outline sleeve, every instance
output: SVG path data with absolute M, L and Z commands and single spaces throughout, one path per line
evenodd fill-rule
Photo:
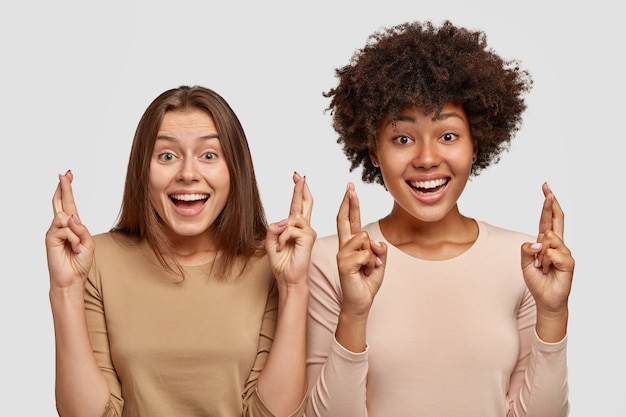
M 260 397 L 257 388 L 257 384 L 258 378 L 268 358 L 276 328 L 278 309 L 278 289 L 274 281 L 271 287 L 268 297 L 265 311 L 260 330 L 257 356 L 249 377 L 246 383 L 243 395 L 243 415 L 247 417 L 275 417 L 275 415 L 269 410 Z M 289 417 L 298 417 L 303 416 L 305 403 L 304 398 L 299 408 L 292 413 Z
M 337 245 L 335 240 L 322 239 L 317 241 L 313 249 L 309 274 L 310 286 L 310 296 L 307 323 L 307 367 L 309 394 L 305 413 L 307 417 L 325 417 L 366 416 L 366 384 L 368 368 L 368 350 L 361 353 L 354 353 L 345 349 L 336 341 L 334 336 L 341 307 L 341 291 L 336 262 Z
M 536 319 L 534 299 L 527 289 L 518 314 L 518 324 L 520 331 L 520 353 L 517 365 L 512 375 L 509 390 L 509 411 L 506 417 L 538 417 L 542 416 L 565 417 L 569 416 L 568 381 L 566 351 L 567 337 L 556 343 L 546 343 L 540 340 L 535 331 L 535 323 Z
M 121 385 L 112 362 L 108 337 L 101 289 L 98 285 L 98 270 L 96 267 L 96 260 L 86 283 L 85 296 L 85 304 L 86 316 L 92 348 L 97 362 L 107 381 L 110 392 L 110 399 L 101 417 L 116 417 L 121 416 L 124 403 L 121 393 Z

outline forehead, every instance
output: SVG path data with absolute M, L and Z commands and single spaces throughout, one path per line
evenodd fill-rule
M 174 110 L 166 112 L 163 117 L 159 129 L 159 135 L 166 132 L 189 131 L 205 131 L 217 133 L 217 130 L 213 118 L 205 111 L 198 109 L 187 109 L 183 110 Z
M 395 128 L 397 123 L 423 124 L 424 123 L 428 124 L 440 122 L 445 120 L 454 119 L 467 123 L 467 116 L 462 105 L 454 103 L 449 103 L 439 108 L 432 109 L 413 106 L 408 106 L 403 108 L 396 114 L 387 113 L 379 126 L 382 130 L 386 127 Z

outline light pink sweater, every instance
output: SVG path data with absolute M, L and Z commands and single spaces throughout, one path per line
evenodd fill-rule
M 534 329 L 536 312 L 533 298 L 526 287 L 520 268 L 520 245 L 526 241 L 535 241 L 531 236 L 502 229 L 480 222 L 478 239 L 468 251 L 453 259 L 442 261 L 427 261 L 414 258 L 388 244 L 375 221 L 365 227 L 371 238 L 387 243 L 389 248 L 384 281 L 370 312 L 367 331 L 367 351 L 355 354 L 339 346 L 334 337 L 342 296 L 336 262 L 338 243 L 336 235 L 318 239 L 314 247 L 310 274 L 311 286 L 308 327 L 308 366 L 310 395 L 305 416 L 342 417 L 462 417 L 564 417 L 569 411 L 565 338 L 557 343 L 544 343 L 537 336 Z

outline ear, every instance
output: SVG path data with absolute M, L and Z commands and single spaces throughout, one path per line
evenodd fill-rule
M 478 145 L 474 139 L 473 153 L 472 160 L 472 164 L 476 163 L 478 150 Z
M 369 149 L 368 154 L 369 152 L 369 157 L 373 165 L 378 168 L 379 166 L 378 158 L 376 154 L 374 149 L 370 148 Z

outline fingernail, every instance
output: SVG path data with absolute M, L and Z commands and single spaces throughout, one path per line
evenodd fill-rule
M 534 263 L 534 267 L 538 268 L 540 266 L 539 259 L 537 258 L 535 258 Z
M 80 222 L 78 218 L 72 214 L 71 216 L 75 224 L 80 225 Z
M 376 258 L 376 262 L 378 265 L 382 265 L 383 264 L 382 260 L 378 257 Z
M 280 227 L 284 226 L 287 222 L 287 219 L 284 219 L 278 222 L 278 226 Z
M 530 249 L 536 250 L 541 249 L 542 245 L 540 242 L 536 242 L 538 243 L 533 243 L 530 247 L 532 248 Z
M 373 240 L 374 244 L 378 247 L 382 246 L 381 245 L 379 241 L 375 240 Z

